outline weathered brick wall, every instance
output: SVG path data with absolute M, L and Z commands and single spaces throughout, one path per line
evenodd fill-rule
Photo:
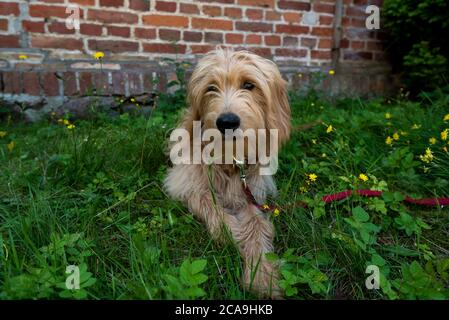
M 3 98 L 28 100 L 43 96 L 50 100 L 62 102 L 68 97 L 89 94 L 93 87 L 105 94 L 135 95 L 153 90 L 153 78 L 159 78 L 159 89 L 163 90 L 165 83 L 173 77 L 173 72 L 160 61 L 165 56 L 193 62 L 201 55 L 220 44 L 230 47 L 248 49 L 277 62 L 292 86 L 299 86 L 308 81 L 310 72 L 335 68 L 337 72 L 334 78 L 323 84 L 333 91 L 355 90 L 364 93 L 373 91 L 381 92 L 385 89 L 383 85 L 388 78 L 388 68 L 382 48 L 382 32 L 367 30 L 365 26 L 365 7 L 370 4 L 381 5 L 381 0 L 342 0 L 341 21 L 336 14 L 339 0 L 300 1 L 286 0 L 189 0 L 11 0 L 0 0 L 0 93 Z M 80 9 L 80 30 L 67 29 L 65 21 L 70 14 L 65 12 L 68 5 L 77 5 Z M 102 65 L 91 57 L 97 51 L 106 52 Z M 27 55 L 26 59 L 21 59 L 19 55 Z

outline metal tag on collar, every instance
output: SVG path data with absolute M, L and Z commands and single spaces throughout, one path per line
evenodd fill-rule
M 245 162 L 244 164 L 244 160 L 239 160 L 234 157 L 233 159 L 234 161 L 234 165 L 235 165 L 239 168 L 240 172 L 240 178 L 245 188 L 247 187 L 246 182 L 246 176 L 244 168 Z

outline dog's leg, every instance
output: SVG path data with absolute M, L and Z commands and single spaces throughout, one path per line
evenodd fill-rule
M 245 266 L 243 278 L 243 282 L 249 289 L 258 293 L 262 296 L 268 296 L 272 298 L 282 298 L 282 294 L 277 284 L 278 276 L 277 266 L 266 259 L 265 254 L 273 251 L 274 228 L 272 224 L 255 206 L 249 205 L 245 211 L 239 214 L 241 220 L 237 229 L 232 230 L 233 234 L 239 245 L 239 248 L 244 261 Z

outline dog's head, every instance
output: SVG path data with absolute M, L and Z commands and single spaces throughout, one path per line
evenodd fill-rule
M 287 93 L 286 83 L 283 79 L 277 67 L 274 63 L 255 54 L 245 51 L 232 51 L 219 49 L 209 53 L 200 60 L 191 77 L 188 87 L 188 97 L 189 109 L 184 121 L 184 127 L 192 132 L 192 121 L 201 121 L 202 129 L 217 129 L 223 133 L 230 130 L 263 129 L 267 130 L 274 129 L 278 131 L 278 138 L 277 145 L 281 144 L 288 139 L 290 132 L 290 110 Z

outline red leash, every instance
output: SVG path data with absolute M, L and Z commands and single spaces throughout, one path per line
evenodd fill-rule
M 246 182 L 246 177 L 244 167 L 245 163 L 234 158 L 234 164 L 239 167 L 240 171 L 240 177 L 242 184 L 243 189 L 247 198 L 247 200 L 259 209 L 264 212 L 270 212 L 279 209 L 275 206 L 273 206 L 266 204 L 260 205 L 256 200 L 253 195 Z M 364 197 L 378 197 L 382 196 L 382 191 L 368 190 L 347 190 L 340 192 L 336 193 L 322 196 L 322 201 L 328 204 L 335 201 L 339 201 L 349 197 L 355 192 L 357 194 Z M 438 206 L 445 206 L 449 205 L 449 198 L 445 197 L 441 198 L 432 198 L 414 199 L 408 196 L 406 196 L 404 200 L 405 202 L 415 204 L 415 205 L 431 207 Z M 298 205 L 306 208 L 308 205 L 302 201 L 298 203 Z
M 379 197 L 382 195 L 382 191 L 366 190 L 348 190 L 336 193 L 322 196 L 322 201 L 328 204 L 332 202 L 339 201 L 347 198 L 354 193 L 364 197 Z M 444 206 L 449 205 L 449 198 L 432 198 L 414 199 L 408 196 L 404 200 L 405 202 L 415 204 L 415 205 L 432 207 L 437 206 Z M 276 206 L 266 205 L 267 204 L 262 205 L 258 204 L 248 186 L 244 183 L 243 188 L 249 202 L 256 206 L 259 209 L 265 212 L 270 212 L 276 209 Z M 307 203 L 301 202 L 297 203 L 304 208 L 308 207 Z

